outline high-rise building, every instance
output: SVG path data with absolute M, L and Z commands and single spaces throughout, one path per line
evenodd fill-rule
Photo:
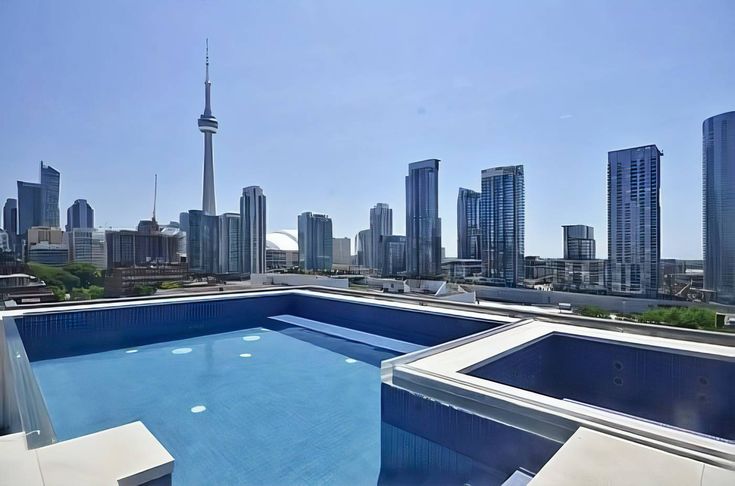
M 213 157 L 212 136 L 218 131 L 218 122 L 212 113 L 210 100 L 211 82 L 209 78 L 209 69 L 208 40 L 207 45 L 205 75 L 205 108 L 203 113 L 198 120 L 198 125 L 199 129 L 204 135 L 204 160 L 203 183 L 203 198 L 202 209 L 205 215 L 216 215 Z
M 18 234 L 24 237 L 28 229 L 34 226 L 42 226 L 42 209 L 41 184 L 19 181 L 17 181 L 18 203 Z
M 380 244 L 382 248 L 382 266 L 380 270 L 382 276 L 387 277 L 403 275 L 406 270 L 406 237 L 401 235 L 387 235 L 380 238 Z
M 479 221 L 479 206 L 481 194 L 474 190 L 463 188 L 459 188 L 457 203 L 457 234 L 458 238 L 457 247 L 457 255 L 459 259 L 481 259 L 481 243 Z
M 408 276 L 421 278 L 428 277 L 435 277 L 441 275 L 441 221 L 438 215 L 438 181 L 439 159 L 429 159 L 409 164 L 409 172 L 405 179 L 406 187 L 406 267 Z
M 59 191 L 60 191 L 60 172 L 48 165 L 45 165 L 41 160 L 40 169 L 41 199 L 42 213 L 41 223 L 43 226 L 60 227 Z
M 18 231 L 18 221 L 17 200 L 12 198 L 7 198 L 3 208 L 3 228 L 6 232 L 8 236 L 8 243 L 11 250 L 17 252 L 18 250 L 16 246 Z
M 351 261 L 351 240 L 348 236 L 343 238 L 333 238 L 333 265 L 350 265 Z
M 222 274 L 229 274 L 240 273 L 241 269 L 240 258 L 241 244 L 241 221 L 240 214 L 234 213 L 225 213 L 218 216 L 219 223 L 218 234 L 218 254 L 217 273 Z
M 75 262 L 88 263 L 94 265 L 97 269 L 102 270 L 107 268 L 107 261 L 106 238 L 105 231 L 96 229 L 89 227 L 75 227 L 68 231 L 66 235 L 68 242 L 70 260 Z
M 357 261 L 358 266 L 369 268 L 370 260 L 370 256 L 372 253 L 372 238 L 370 229 L 366 229 L 358 232 L 355 238 L 355 245 Z
M 563 225 L 564 250 L 564 259 L 571 260 L 592 260 L 596 258 L 596 248 L 594 236 L 594 227 L 583 225 Z
M 180 230 L 184 232 L 188 232 L 189 228 L 189 213 L 187 212 L 181 212 L 179 215 L 179 226 Z
M 655 298 L 658 294 L 660 247 L 660 206 L 659 201 L 660 179 L 660 158 L 664 155 L 655 144 L 608 152 L 608 283 L 611 293 L 622 295 L 633 295 Z
M 206 214 L 200 210 L 189 210 L 189 230 L 187 233 L 187 260 L 191 273 L 208 274 L 212 274 L 216 273 L 218 269 L 219 251 L 219 221 L 217 216 Z
M 371 268 L 378 269 L 382 268 L 382 255 L 380 241 L 381 236 L 393 235 L 393 230 L 392 211 L 387 203 L 377 203 L 374 207 L 370 209 L 370 228 L 372 241 L 370 247 L 371 252 L 368 258 L 367 266 Z
M 265 273 L 266 269 L 266 197 L 259 186 L 244 187 L 240 201 L 241 235 L 241 272 L 245 274 Z
M 108 269 L 120 267 L 151 265 L 162 265 L 174 263 L 179 263 L 179 243 L 177 237 L 163 233 L 159 230 L 157 225 L 152 225 L 150 220 L 142 220 L 138 226 L 138 230 L 109 230 L 105 232 L 105 241 Z
M 75 228 L 94 228 L 94 210 L 85 199 L 78 199 L 67 209 L 67 216 L 66 231 L 69 232 Z
M 305 212 L 298 216 L 298 235 L 299 257 L 299 266 L 302 270 L 311 271 L 329 271 L 332 267 L 333 240 L 332 231 L 332 221 L 327 215 Z
M 735 304 L 735 110 L 708 118 L 703 122 L 703 227 L 704 287 L 715 292 L 715 301 L 725 304 Z
M 522 165 L 488 168 L 482 171 L 482 184 L 480 204 L 480 222 L 482 263 L 485 276 L 494 284 L 512 287 L 522 284 L 524 276 L 525 203 L 524 182 L 524 169 Z

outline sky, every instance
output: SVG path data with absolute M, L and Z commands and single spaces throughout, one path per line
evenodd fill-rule
M 662 257 L 701 258 L 701 123 L 710 116 L 735 109 L 735 1 L 718 1 L 429 1 L 82 1 L 1 0 L 0 5 L 0 72 L 2 116 L 0 120 L 0 198 L 16 197 L 16 180 L 37 181 L 41 159 L 61 171 L 61 224 L 72 201 L 85 197 L 94 208 L 97 226 L 132 227 L 152 214 L 154 174 L 158 174 L 158 221 L 176 220 L 180 211 L 202 208 L 203 138 L 195 123 L 204 106 L 204 44 L 209 37 L 213 111 L 221 126 L 213 141 L 218 212 L 237 211 L 242 187 L 260 185 L 267 196 L 268 230 L 295 228 L 298 214 L 307 210 L 332 216 L 335 237 L 353 236 L 369 225 L 369 208 L 382 201 L 393 207 L 394 233 L 403 234 L 405 225 L 405 177 L 410 161 L 440 158 L 439 184 L 443 242 L 448 256 L 456 255 L 456 200 L 458 187 L 479 189 L 481 169 L 510 164 L 525 165 L 525 255 L 562 256 L 562 224 L 594 225 L 599 257 L 606 255 L 606 171 L 607 151 L 655 143 L 664 153 L 661 170 Z

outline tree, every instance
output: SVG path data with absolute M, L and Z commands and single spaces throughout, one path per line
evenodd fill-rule
M 91 285 L 87 290 L 91 299 L 100 299 L 104 297 L 104 288 L 100 286 L 95 285 Z
M 81 287 L 86 288 L 93 284 L 99 284 L 101 277 L 96 267 L 88 263 L 76 262 L 67 264 L 63 268 L 63 270 L 79 278 Z
M 90 296 L 88 290 L 81 288 L 74 288 L 71 293 L 70 296 L 71 300 L 75 301 L 84 300 L 90 300 Z
M 67 292 L 71 292 L 73 288 L 78 288 L 82 285 L 80 279 L 76 276 L 60 268 L 53 267 L 33 262 L 28 262 L 28 268 L 30 274 L 45 282 L 47 286 L 59 287 L 64 288 Z
M 48 287 L 52 292 L 57 301 L 65 301 L 66 299 L 66 292 L 64 288 L 63 287 L 55 286 L 48 286 Z
M 154 294 L 156 292 L 156 288 L 152 286 L 146 285 L 135 285 L 132 289 L 132 296 L 146 296 Z

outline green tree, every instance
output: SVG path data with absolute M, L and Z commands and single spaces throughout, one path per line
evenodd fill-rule
M 91 299 L 100 299 L 104 297 L 104 288 L 100 286 L 96 285 L 92 285 L 87 289 Z
M 88 290 L 87 289 L 79 288 L 74 288 L 71 292 L 70 296 L 71 300 L 75 301 L 84 300 L 90 300 L 90 295 Z
M 584 306 L 579 310 L 580 314 L 587 317 L 604 318 L 608 318 L 611 314 L 603 308 L 596 306 Z
M 48 286 L 48 287 L 52 292 L 57 301 L 65 301 L 66 297 L 66 291 L 63 287 L 55 286 Z
M 60 268 L 54 267 L 33 262 L 28 262 L 28 270 L 30 274 L 45 282 L 47 286 L 59 287 L 64 288 L 67 292 L 71 292 L 73 289 L 81 286 L 80 278 Z
M 101 279 L 100 274 L 95 266 L 88 263 L 76 262 L 67 264 L 63 268 L 63 270 L 79 278 L 81 287 L 86 288 L 93 284 L 98 285 L 101 283 Z
M 716 313 L 708 309 L 697 307 L 659 307 L 645 312 L 637 317 L 640 322 L 660 324 L 690 328 L 714 328 Z

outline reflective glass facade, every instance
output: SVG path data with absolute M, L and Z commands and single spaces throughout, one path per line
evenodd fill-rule
M 17 181 L 18 201 L 18 235 L 25 235 L 28 229 L 34 226 L 43 226 L 42 221 L 42 207 L 41 184 Z
M 482 187 L 479 210 L 480 214 L 481 249 L 483 272 L 494 284 L 514 287 L 522 283 L 524 276 L 525 199 L 524 190 L 524 169 L 522 165 L 486 169 L 482 171 Z
M 481 243 L 479 221 L 479 213 L 480 193 L 470 189 L 460 188 L 457 201 L 457 234 L 458 236 L 457 249 L 459 259 L 481 259 Z
M 218 269 L 219 249 L 219 220 L 217 216 L 209 215 L 200 210 L 189 210 L 189 231 L 187 234 L 187 255 L 190 271 L 193 273 L 203 273 L 212 274 L 216 273 Z
M 79 199 L 74 202 L 74 204 L 68 208 L 67 213 L 66 231 L 68 232 L 75 228 L 94 228 L 94 209 L 89 205 L 85 199 Z
M 564 259 L 575 260 L 588 260 L 595 259 L 596 255 L 596 246 L 594 236 L 594 227 L 583 225 L 563 225 L 564 249 Z
M 406 237 L 399 235 L 389 235 L 381 237 L 381 243 L 383 259 L 382 262 L 381 275 L 385 277 L 396 276 L 404 274 L 406 270 Z
M 56 169 L 41 162 L 40 175 L 42 207 L 41 218 L 41 225 L 52 227 L 60 227 L 59 193 L 60 187 L 60 174 Z
M 706 119 L 703 124 L 703 233 L 704 283 L 705 289 L 716 291 L 715 300 L 727 304 L 735 304 L 735 112 L 729 112 Z
M 217 273 L 224 274 L 240 273 L 241 269 L 240 262 L 240 254 L 241 222 L 240 215 L 236 213 L 226 213 L 218 216 L 219 222 L 218 235 L 219 239 L 218 246 L 218 258 Z
M 332 267 L 333 246 L 332 221 L 327 215 L 305 212 L 298 216 L 298 236 L 299 258 L 299 266 L 302 270 L 311 271 L 330 271 Z
M 660 179 L 660 159 L 664 154 L 654 145 L 632 148 L 608 152 L 608 266 L 610 291 L 614 294 L 627 294 L 655 298 L 658 294 L 660 249 L 660 205 L 659 201 Z
M 381 268 L 382 264 L 382 255 L 380 242 L 381 236 L 393 235 L 392 211 L 386 203 L 378 203 L 376 206 L 370 209 L 370 226 L 372 242 L 371 247 L 371 252 L 366 266 L 377 269 Z
M 244 187 L 240 202 L 241 234 L 241 253 L 240 258 L 241 272 L 247 274 L 265 272 L 266 266 L 266 197 L 260 187 L 255 186 Z
M 438 181 L 439 159 L 429 159 L 409 164 L 409 173 L 406 177 L 406 274 L 411 277 L 435 277 L 441 275 L 441 221 L 438 215 Z

